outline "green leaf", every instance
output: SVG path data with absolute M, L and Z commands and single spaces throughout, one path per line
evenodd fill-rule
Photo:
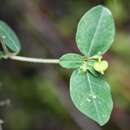
M 2 21 L 0 21 L 0 42 L 5 45 L 9 50 L 10 48 L 10 51 L 17 54 L 20 50 L 21 48 L 19 40 L 17 36 L 13 30 L 5 23 Z M 1 53 L 2 55 L 2 50 Z
M 83 62 L 83 57 L 81 55 L 74 53 L 70 53 L 66 54 L 61 57 L 60 56 L 60 61 L 59 62 L 62 67 L 67 68 L 76 68 L 80 67 Z
M 104 125 L 109 120 L 110 116 L 113 106 L 112 98 L 111 97 L 110 88 L 106 81 L 105 81 L 100 77 L 94 77 L 91 73 L 87 72 L 86 73 L 82 73 L 78 70 L 75 70 L 72 75 L 70 81 L 70 93 L 72 100 L 74 104 L 79 110 L 90 118 L 92 119 L 101 125 Z
M 76 40 L 78 48 L 79 48 L 82 53 L 88 56 L 92 56 L 98 54 L 100 51 L 102 55 L 103 54 L 110 48 L 114 39 L 115 33 L 115 28 L 113 18 L 111 13 L 110 10 L 100 5 L 98 6 L 97 6 L 88 11 L 81 19 L 78 25 L 76 36 Z

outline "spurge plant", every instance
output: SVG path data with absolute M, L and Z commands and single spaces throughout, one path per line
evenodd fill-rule
M 108 63 L 105 59 L 104 61 L 102 56 L 111 46 L 114 39 L 115 32 L 115 28 L 113 18 L 110 10 L 105 7 L 98 5 L 87 12 L 83 16 L 79 22 L 76 35 L 76 42 L 78 47 L 82 54 L 70 53 L 64 55 L 59 58 L 61 59 L 47 59 L 33 58 L 17 56 L 21 48 L 20 43 L 18 38 L 12 29 L 4 22 L 0 21 L 0 38 L 2 49 L 0 52 L 0 57 L 5 59 L 9 58 L 15 60 L 31 62 L 42 63 L 59 63 L 63 67 L 69 69 L 74 69 L 70 79 L 70 92 L 71 98 L 74 104 L 78 110 L 101 125 L 104 125 L 109 119 L 113 108 L 113 104 L 111 94 L 110 87 L 108 83 L 103 79 L 103 75 L 105 71 L 108 67 Z

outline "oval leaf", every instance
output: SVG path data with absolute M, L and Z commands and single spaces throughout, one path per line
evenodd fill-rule
M 91 73 L 87 72 L 86 73 L 82 73 L 78 70 L 74 71 L 71 77 L 70 82 L 70 93 L 72 100 L 75 105 L 79 110 L 90 118 L 94 120 L 100 124 L 101 125 L 103 125 L 109 120 L 110 116 L 113 106 L 112 98 L 111 97 L 110 88 L 106 81 L 105 81 L 100 77 L 94 77 Z
M 83 57 L 81 55 L 74 53 L 69 53 L 64 55 L 59 59 L 59 61 L 60 65 L 65 68 L 76 68 L 80 67 L 83 62 Z
M 104 7 L 99 5 L 100 6 L 97 6 L 88 11 L 81 19 L 78 25 L 76 36 L 76 40 L 78 48 L 79 48 L 82 53 L 88 56 L 92 56 L 98 54 L 100 51 L 102 55 L 103 54 L 110 48 L 114 39 L 115 32 L 115 28 L 113 18 L 111 13 L 108 9 Z
M 10 48 L 10 51 L 17 54 L 20 50 L 21 49 L 19 40 L 17 36 L 13 30 L 5 23 L 2 21 L 0 21 L 0 42 L 5 45 L 9 50 Z M 2 55 L 2 52 L 1 53 Z

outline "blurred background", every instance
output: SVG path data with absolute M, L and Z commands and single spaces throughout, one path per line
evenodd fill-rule
M 101 127 L 80 113 L 72 104 L 69 93 L 69 80 L 72 70 L 63 69 L 58 65 L 24 63 L 10 60 L 0 60 L 0 119 L 5 122 L 2 124 L 3 130 L 130 130 L 130 59 L 130 1 L 128 0 L 0 0 L 0 19 L 8 23 L 18 35 L 21 42 L 22 49 L 20 55 L 24 56 L 50 58 L 59 58 L 62 54 L 70 52 L 79 52 L 76 46 L 75 39 L 75 35 L 78 22 L 82 15 L 89 9 L 96 5 L 101 4 L 106 6 L 112 11 L 116 24 L 116 37 L 112 48 L 108 51 L 104 57 L 110 62 L 110 66 L 105 76 L 105 78 L 111 86 L 114 104 L 114 109 L 110 121 L 105 126 Z

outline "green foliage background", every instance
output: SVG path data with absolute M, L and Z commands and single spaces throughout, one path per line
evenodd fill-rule
M 130 55 L 130 19 L 129 15 L 130 9 L 130 0 L 54 0 L 0 0 L 0 18 L 9 24 L 15 31 L 17 33 L 22 44 L 22 50 L 20 55 L 35 57 L 59 58 L 62 54 L 70 52 L 78 52 L 75 42 L 75 35 L 78 22 L 82 15 L 90 8 L 98 4 L 102 4 L 110 8 L 114 16 L 116 24 L 116 37 L 113 46 L 104 56 L 109 62 L 110 66 L 105 76 L 106 79 L 112 87 L 112 91 L 114 103 L 114 110 L 111 119 L 108 124 L 103 127 L 100 127 L 92 121 L 83 116 L 80 112 L 78 112 L 72 104 L 69 94 L 69 80 L 71 71 L 64 69 L 57 65 L 50 65 L 25 63 L 21 63 L 9 60 L 0 60 L 0 65 L 0 116 L 5 122 L 3 125 L 4 130 L 129 130 L 130 128 L 129 121 L 130 123 L 130 63 L 129 59 Z

